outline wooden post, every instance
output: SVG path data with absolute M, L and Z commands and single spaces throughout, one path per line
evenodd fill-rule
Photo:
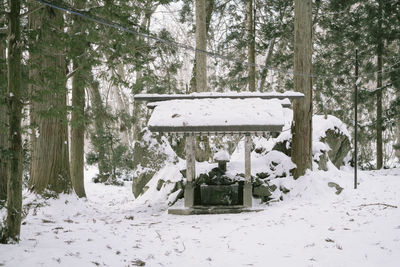
M 186 145 L 185 149 L 186 153 L 186 176 L 187 180 L 185 188 L 184 201 L 184 205 L 188 208 L 193 207 L 194 203 L 194 191 L 195 169 L 195 136 L 190 134 L 186 136 Z
M 354 115 L 354 189 L 357 189 L 357 168 L 358 168 L 357 164 L 358 158 L 357 160 L 357 156 L 358 150 L 357 152 L 358 141 L 357 137 L 358 119 L 358 113 L 357 115 L 358 107 L 358 57 L 358 51 L 356 48 L 355 55 L 355 78 L 354 99 L 355 110 Z
M 243 205 L 249 207 L 253 206 L 252 205 L 252 193 L 251 172 L 251 137 L 249 133 L 247 133 L 245 137 L 245 181 L 243 191 Z

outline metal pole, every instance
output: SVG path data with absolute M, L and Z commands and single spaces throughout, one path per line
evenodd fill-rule
M 355 105 L 354 122 L 354 144 L 355 148 L 354 153 L 354 189 L 357 189 L 357 141 L 358 143 L 357 136 L 357 131 L 358 123 L 357 119 L 358 119 L 357 113 L 358 105 L 358 59 L 358 49 L 356 49 L 355 54 L 355 77 L 356 83 L 355 81 L 354 101 Z

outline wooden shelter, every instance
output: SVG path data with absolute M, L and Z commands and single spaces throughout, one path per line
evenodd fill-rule
M 251 211 L 252 203 L 251 160 L 251 135 L 262 135 L 268 132 L 281 132 L 284 125 L 283 112 L 282 106 L 288 106 L 292 100 L 303 97 L 302 93 L 288 92 L 283 94 L 277 93 L 250 93 L 201 93 L 185 95 L 173 95 L 141 94 L 134 97 L 134 101 L 149 101 L 147 107 L 154 109 L 148 123 L 149 130 L 153 132 L 178 134 L 186 137 L 186 180 L 183 209 L 170 209 L 169 213 L 180 214 L 194 214 Z M 242 205 L 223 207 L 207 207 L 194 205 L 194 188 L 196 175 L 195 152 L 195 136 L 203 135 L 243 135 L 245 139 L 245 179 L 243 188 Z

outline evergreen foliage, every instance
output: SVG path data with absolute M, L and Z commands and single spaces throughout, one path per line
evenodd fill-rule
M 375 1 L 331 1 L 327 2 L 321 1 L 319 6 L 318 25 L 322 28 L 316 32 L 316 54 L 314 64 L 315 72 L 332 76 L 319 79 L 315 79 L 315 98 L 314 103 L 319 111 L 337 116 L 348 125 L 352 126 L 353 110 L 353 98 L 355 47 L 359 50 L 360 79 L 359 110 L 361 115 L 359 119 L 359 141 L 362 147 L 360 158 L 361 166 L 368 168 L 373 167 L 376 156 L 375 148 L 376 130 L 378 120 L 374 111 L 377 106 L 376 98 L 379 93 L 383 93 L 383 112 L 381 120 L 384 139 L 383 143 L 388 144 L 395 139 L 393 127 L 388 127 L 388 121 L 394 122 L 396 115 L 390 116 L 395 93 L 396 84 L 391 82 L 399 78 L 399 67 L 398 62 L 400 58 L 396 55 L 399 48 L 399 28 L 398 17 L 399 4 L 392 1 L 379 0 Z M 382 86 L 377 85 L 378 74 L 382 71 L 377 67 L 378 45 L 379 39 L 383 42 L 382 55 L 383 61 Z M 385 160 L 388 164 L 392 156 L 391 145 L 386 145 L 384 149 Z M 378 11 L 379 2 L 382 6 L 384 15 L 380 18 Z

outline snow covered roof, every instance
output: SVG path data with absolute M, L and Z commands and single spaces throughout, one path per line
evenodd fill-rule
M 279 99 L 279 101 L 282 106 L 282 107 L 289 108 L 291 107 L 291 101 L 287 98 L 283 98 L 285 99 Z M 161 101 L 157 101 L 159 102 L 150 102 L 146 105 L 148 109 L 153 109 L 158 105 L 163 102 Z M 204 98 L 199 98 L 202 99 Z
M 134 96 L 134 100 L 139 101 L 153 101 L 151 102 L 160 101 L 180 99 L 192 99 L 215 98 L 222 98 L 239 99 L 250 98 L 273 99 L 281 99 L 281 100 L 286 98 L 290 99 L 294 99 L 303 98 L 304 94 L 298 92 L 288 91 L 283 93 L 273 92 L 263 92 L 265 93 L 257 92 L 226 92 L 222 93 L 218 92 L 206 92 L 186 94 L 137 94 Z
M 150 131 L 157 132 L 197 133 L 242 133 L 265 132 L 277 132 L 281 131 L 284 124 L 284 119 L 282 105 L 278 99 L 269 99 L 251 98 L 241 99 L 219 98 L 213 99 L 208 98 L 204 99 L 192 99 L 172 100 L 160 102 L 155 108 L 148 123 Z

